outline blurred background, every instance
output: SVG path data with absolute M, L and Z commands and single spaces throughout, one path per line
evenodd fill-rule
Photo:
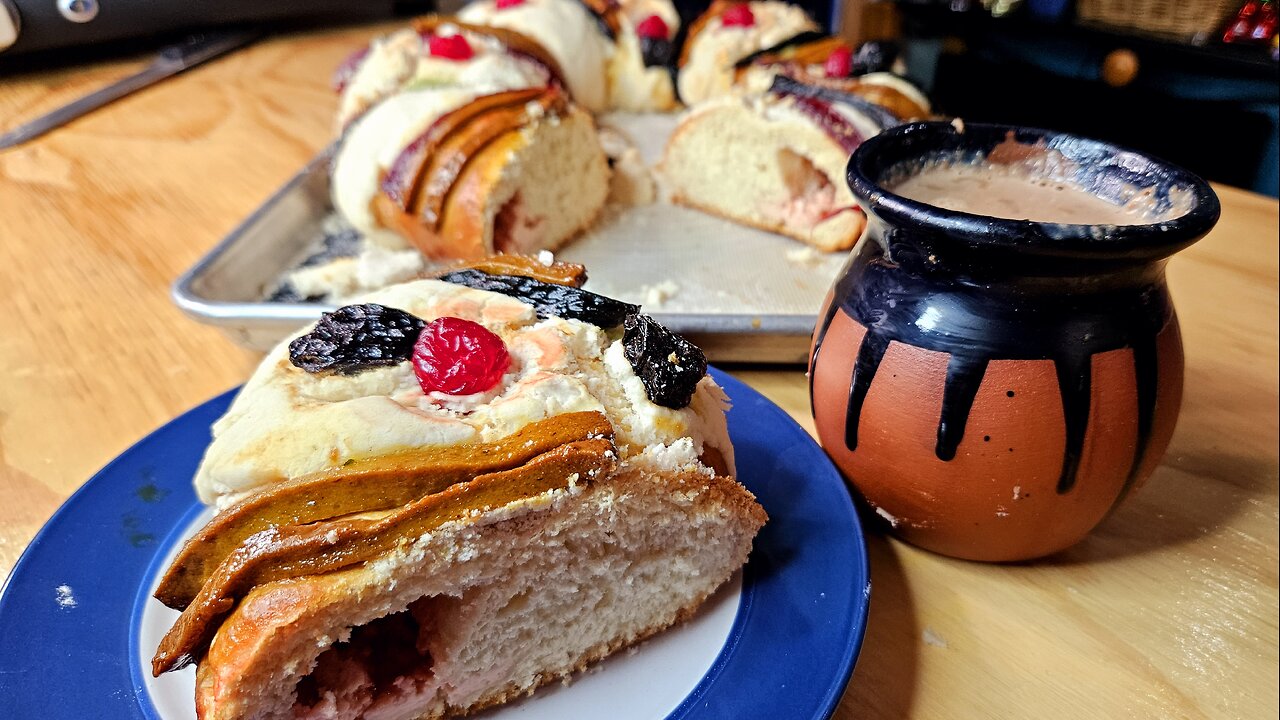
M 845 0 L 839 13 L 842 34 L 855 41 L 888 41 L 899 46 L 906 73 L 930 94 L 937 112 L 976 121 L 994 121 L 1066 130 L 1126 145 L 1166 158 L 1213 180 L 1276 196 L 1280 122 L 1276 0 Z
M 880 43 L 886 54 L 897 57 L 896 69 L 911 78 L 933 98 L 936 112 L 969 120 L 1020 124 L 1073 132 L 1125 145 L 1171 160 L 1212 180 L 1277 196 L 1280 158 L 1280 65 L 1277 61 L 1277 0 L 798 0 L 815 18 L 826 22 L 851 41 Z M 350 23 L 459 7 L 464 0 L 67 0 L 0 0 L 0 84 L 10 74 L 57 65 L 70 67 L 108 55 L 153 49 L 192 29 L 229 24 L 266 24 L 276 33 L 300 26 Z M 676 0 L 684 16 L 693 18 L 709 0 Z M 1 131 L 18 118 L 0 118 Z

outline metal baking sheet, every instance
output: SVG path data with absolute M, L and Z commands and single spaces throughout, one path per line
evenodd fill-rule
M 656 319 L 700 345 L 714 362 L 804 363 L 817 310 L 845 255 L 814 253 L 793 240 L 660 201 L 652 205 L 609 209 L 593 229 L 557 253 L 557 258 L 585 264 L 589 270 L 588 290 L 641 304 Z M 268 302 L 263 300 L 287 270 L 296 267 L 322 232 L 322 224 L 333 211 L 328 195 L 331 148 L 327 148 L 174 283 L 172 294 L 177 305 L 195 320 L 220 327 L 240 344 L 262 351 L 332 307 L 313 303 Z M 655 164 L 676 117 L 668 115 L 611 115 L 601 120 L 631 137 L 646 163 Z

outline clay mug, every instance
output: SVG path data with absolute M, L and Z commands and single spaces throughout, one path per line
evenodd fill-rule
M 1178 415 L 1183 377 L 1183 358 L 1177 318 L 1165 282 L 1165 265 L 1171 256 L 1209 232 L 1220 215 L 1219 199 L 1203 179 L 1164 162 L 1107 144 L 1053 132 L 1004 126 L 929 122 L 898 126 L 864 142 L 848 162 L 848 183 L 868 217 L 868 229 L 841 271 L 819 315 L 810 354 L 810 396 L 819 439 L 856 491 L 903 539 L 941 554 L 983 561 L 1021 561 L 1059 551 L 1079 541 L 1151 475 L 1169 442 Z M 900 197 L 887 188 L 914 171 L 951 162 L 1020 163 L 1031 172 L 1074 184 L 1114 204 L 1148 202 L 1150 223 L 1139 225 L 1068 225 L 989 217 L 948 210 Z

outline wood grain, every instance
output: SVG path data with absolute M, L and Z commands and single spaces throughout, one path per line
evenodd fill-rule
M 1277 713 L 1277 484 L 1278 480 L 1277 203 L 1242 191 L 1222 187 L 1223 221 L 1209 237 L 1173 261 L 1169 272 L 1186 342 L 1187 378 L 1183 414 L 1168 454 L 1148 486 L 1082 544 L 1048 561 L 1000 567 L 950 560 L 898 543 L 867 519 L 873 583 L 870 623 L 858 667 L 836 718 L 1262 718 Z M 246 378 L 257 358 L 216 331 L 188 321 L 169 302 L 168 285 L 330 139 L 334 104 L 327 73 L 378 25 L 271 39 L 130 97 L 27 145 L 0 154 L 0 466 L 0 572 L 7 572 L 44 520 L 94 471 L 155 426 Z M 85 69 L 0 78 L 0 129 L 130 70 L 130 60 Z M 804 378 L 798 370 L 743 369 L 737 372 L 812 430 Z

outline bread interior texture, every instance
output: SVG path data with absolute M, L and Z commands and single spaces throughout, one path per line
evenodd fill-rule
M 497 177 L 485 209 L 485 230 L 496 252 L 534 254 L 540 250 L 557 248 L 589 227 L 604 206 L 609 186 L 609 168 L 590 116 L 576 107 L 562 117 L 546 117 L 533 126 L 520 131 L 508 146 L 500 142 L 484 153 L 488 155 L 503 154 L 504 165 Z
M 694 111 L 679 125 L 665 151 L 660 171 L 673 201 L 752 226 L 780 233 L 827 251 L 851 248 L 863 226 L 861 216 L 852 210 L 855 202 L 842 177 L 848 154 L 823 129 L 783 103 L 757 98 L 727 98 Z
M 561 491 L 483 514 L 476 522 L 450 524 L 384 558 L 350 571 L 265 585 L 253 591 L 222 628 L 198 677 L 197 702 L 204 718 L 252 718 L 409 720 L 467 713 L 532 692 L 538 686 L 565 677 L 617 649 L 643 639 L 687 617 L 745 561 L 752 537 L 765 518 L 746 491 L 728 478 L 708 478 L 706 471 L 652 472 L 632 467 L 592 486 Z

